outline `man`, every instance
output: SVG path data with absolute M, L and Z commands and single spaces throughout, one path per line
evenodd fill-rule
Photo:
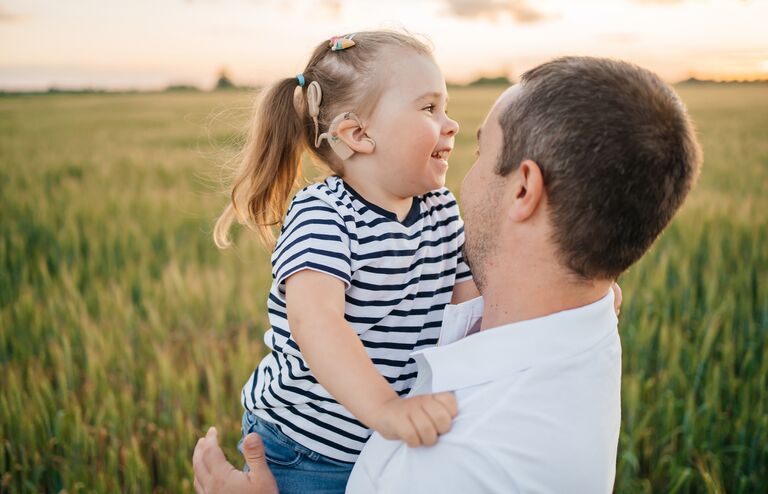
M 465 254 L 482 297 L 447 309 L 439 346 L 415 353 L 419 373 L 412 394 L 454 391 L 460 411 L 451 428 L 433 447 L 414 448 L 373 435 L 357 461 L 346 492 L 610 492 L 613 486 L 620 421 L 621 350 L 613 306 L 612 281 L 642 256 L 679 208 L 698 174 L 702 156 L 684 107 L 674 92 L 654 74 L 629 64 L 602 59 L 569 57 L 555 60 L 529 71 L 497 100 L 478 133 L 479 156 L 461 187 L 466 233 Z M 275 492 L 257 436 L 248 436 L 245 449 L 250 475 L 236 470 L 224 460 L 213 428 L 194 450 L 195 481 L 198 492 Z

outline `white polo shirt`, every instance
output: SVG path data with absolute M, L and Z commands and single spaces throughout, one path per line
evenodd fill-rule
M 399 441 L 389 441 L 375 433 L 362 451 L 347 485 L 347 493 L 431 493 L 435 492 L 564 493 L 610 493 L 613 487 L 620 423 L 621 349 L 613 303 L 614 297 L 611 290 L 605 297 L 590 305 L 466 335 L 482 316 L 482 298 L 446 307 L 439 346 L 413 353 L 419 371 L 411 395 L 450 391 L 455 393 L 459 411 L 450 432 L 440 437 L 437 444 L 431 447 L 411 448 Z

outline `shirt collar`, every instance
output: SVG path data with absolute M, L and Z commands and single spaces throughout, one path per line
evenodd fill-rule
M 581 307 L 489 329 L 467 336 L 467 333 L 482 316 L 483 304 L 482 296 L 460 304 L 446 306 L 438 346 L 413 352 L 420 375 L 428 365 L 431 376 L 431 393 L 460 389 L 488 382 L 521 370 L 549 362 L 559 361 L 587 350 L 617 330 L 617 320 L 614 309 L 614 294 L 610 289 L 608 294 L 594 303 Z
M 342 182 L 343 186 L 352 197 L 356 199 L 372 211 L 391 220 L 402 224 L 405 226 L 411 226 L 419 220 L 421 216 L 421 209 L 419 197 L 413 197 L 411 207 L 408 213 L 402 222 L 398 219 L 397 214 L 368 201 L 359 193 L 355 190 L 346 182 L 339 178 L 337 179 Z

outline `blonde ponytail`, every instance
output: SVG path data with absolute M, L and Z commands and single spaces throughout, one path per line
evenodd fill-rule
M 234 221 L 256 231 L 263 245 L 270 248 L 275 241 L 273 227 L 279 225 L 286 211 L 287 202 L 300 174 L 300 162 L 306 143 L 302 121 L 294 107 L 294 90 L 298 83 L 295 78 L 282 80 L 265 91 L 260 98 L 239 170 L 235 178 L 231 193 L 231 201 L 216 222 L 213 234 L 216 245 L 220 248 L 227 248 L 231 243 L 229 232 Z

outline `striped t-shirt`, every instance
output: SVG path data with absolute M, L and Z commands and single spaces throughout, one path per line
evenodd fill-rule
M 456 200 L 448 189 L 442 188 L 414 198 L 408 216 L 400 223 L 394 214 L 366 201 L 338 177 L 334 176 L 299 191 L 292 201 L 272 256 L 272 284 L 267 305 L 271 328 L 263 337 L 271 353 L 264 358 L 242 390 L 243 406 L 258 416 L 276 425 L 284 434 L 313 451 L 340 461 L 354 462 L 372 432 L 334 399 L 312 374 L 291 334 L 286 315 L 285 279 L 300 270 L 311 269 L 336 277 L 346 283 L 345 317 L 359 336 L 374 365 L 401 397 L 409 392 L 416 375 L 416 365 L 409 353 L 437 344 L 444 308 L 450 301 L 454 284 L 471 279 L 470 272 L 462 257 L 464 234 Z

